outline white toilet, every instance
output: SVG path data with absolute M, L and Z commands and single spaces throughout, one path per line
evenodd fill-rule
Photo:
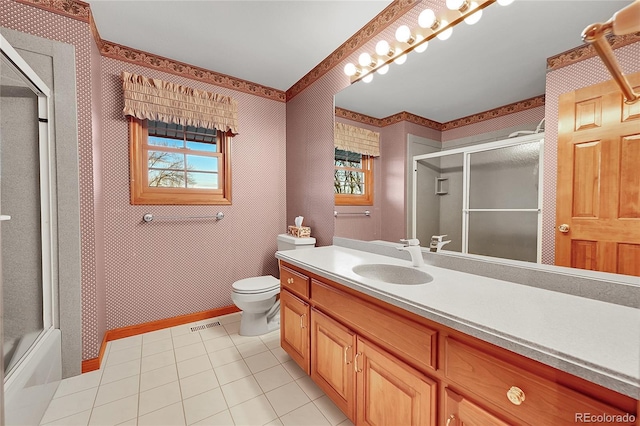
M 242 279 L 233 283 L 232 299 L 235 305 L 242 310 L 242 314 L 239 334 L 245 336 L 255 336 L 265 334 L 280 327 L 280 301 L 276 300 L 280 290 L 280 281 L 272 275 Z M 297 238 L 287 234 L 280 234 L 277 238 L 278 251 L 310 248 L 315 246 L 316 241 L 314 237 Z

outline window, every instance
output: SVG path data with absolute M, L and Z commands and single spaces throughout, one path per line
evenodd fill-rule
M 343 150 L 335 148 L 334 192 L 336 205 L 373 205 L 373 157 L 371 156 Z
M 218 130 L 179 125 L 149 120 L 141 120 L 130 116 L 131 204 L 196 205 L 219 204 L 231 204 L 230 147 L 230 137 Z

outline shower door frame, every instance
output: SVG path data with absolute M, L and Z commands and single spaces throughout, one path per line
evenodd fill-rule
M 425 159 L 443 157 L 449 155 L 461 154 L 463 158 L 462 167 L 462 226 L 461 230 L 462 240 L 462 246 L 460 254 L 469 254 L 468 249 L 469 212 L 485 211 L 504 212 L 537 212 L 536 262 L 541 264 L 542 250 L 542 212 L 543 190 L 543 174 L 544 132 L 529 135 L 474 145 L 467 146 L 414 156 L 412 161 L 413 181 L 411 221 L 412 225 L 412 238 L 416 238 L 417 232 L 417 225 L 418 161 Z M 539 142 L 538 179 L 538 193 L 537 208 L 529 209 L 469 209 L 470 162 L 471 154 L 519 145 L 532 142 Z M 447 251 L 454 254 L 458 252 Z
M 22 76 L 24 81 L 38 98 L 38 134 L 39 156 L 40 200 L 40 208 L 42 279 L 43 303 L 42 309 L 43 317 L 43 329 L 27 351 L 22 356 L 9 372 L 4 372 L 4 386 L 5 390 L 11 386 L 22 367 L 33 354 L 36 349 L 46 336 L 50 332 L 56 327 L 54 292 L 52 276 L 54 262 L 53 231 L 54 214 L 52 208 L 51 165 L 51 126 L 49 126 L 49 119 L 52 115 L 51 91 L 48 87 L 4 37 L 0 33 L 0 55 L 12 65 L 14 70 Z

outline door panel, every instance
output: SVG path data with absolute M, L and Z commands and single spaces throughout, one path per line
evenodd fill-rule
M 303 301 L 294 296 L 288 291 L 283 289 L 280 294 L 281 312 L 281 345 L 298 365 L 308 374 L 310 373 L 309 356 L 309 335 L 307 325 L 309 310 L 309 305 Z
M 613 80 L 561 95 L 559 105 L 558 172 L 556 223 L 556 265 L 640 276 L 640 249 L 640 193 L 640 104 L 626 105 L 618 88 Z M 640 73 L 628 76 L 633 86 L 640 84 Z
M 362 339 L 358 338 L 357 345 L 357 356 L 354 360 L 358 372 L 357 377 L 357 425 L 436 425 L 436 392 L 437 384 L 418 371 L 405 364 L 391 355 Z
M 311 313 L 311 377 L 318 385 L 347 416 L 350 420 L 355 422 L 355 372 L 353 366 L 353 358 L 356 348 L 356 335 L 345 327 L 312 308 Z

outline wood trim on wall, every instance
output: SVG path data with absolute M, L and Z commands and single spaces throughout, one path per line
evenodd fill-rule
M 493 109 L 457 119 L 442 124 L 442 131 L 444 131 L 469 125 L 519 112 L 545 105 L 545 94 L 532 98 L 510 104 Z
M 551 57 L 547 59 L 547 70 L 554 70 L 597 56 L 597 53 L 591 44 L 585 44 L 583 45 Z M 608 36 L 607 38 L 613 50 L 633 43 L 640 42 L 640 31 L 639 33 L 629 34 L 621 36 Z
M 511 114 L 542 106 L 545 104 L 545 95 L 541 95 L 536 97 L 506 105 L 497 108 L 443 123 L 437 122 L 405 111 L 380 119 L 356 112 L 337 107 L 335 109 L 335 116 L 361 123 L 378 127 L 383 127 L 403 121 L 409 122 L 440 131 L 444 131 L 477 123 L 487 120 L 505 116 Z
M 206 83 L 266 98 L 282 102 L 286 102 L 286 92 L 241 79 L 224 74 L 218 73 L 196 66 L 173 60 L 165 57 L 129 47 L 105 40 L 101 40 L 102 43 L 100 51 L 102 56 L 107 57 L 188 78 L 202 81 Z
M 90 6 L 89 4 L 79 0 L 15 0 L 16 2 L 36 7 L 55 13 L 85 22 L 89 22 L 90 13 Z
M 119 328 L 107 331 L 104 336 L 98 357 L 82 361 L 82 373 L 93 371 L 99 369 L 101 365 L 107 342 L 133 336 L 193 322 L 208 319 L 241 311 L 234 305 L 215 309 L 154 321 L 126 327 Z

